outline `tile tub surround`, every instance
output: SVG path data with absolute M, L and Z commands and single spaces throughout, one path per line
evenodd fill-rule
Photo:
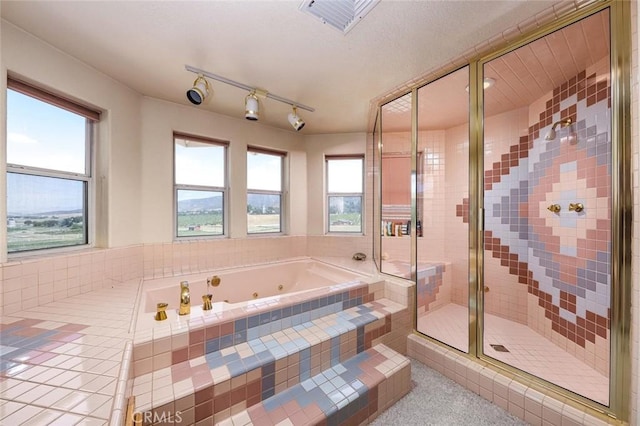
M 302 256 L 324 257 L 335 260 L 343 266 L 367 273 L 375 273 L 371 261 L 359 263 L 350 260 L 354 252 L 364 252 L 371 258 L 370 239 L 365 237 L 327 236 L 253 236 L 249 238 L 232 238 L 144 244 L 113 248 L 92 248 L 53 254 L 13 257 L 8 262 L 0 264 L 0 315 L 9 315 L 70 297 L 140 278 L 149 279 L 212 271 L 216 269 L 270 262 Z
M 412 333 L 407 340 L 407 355 L 419 361 L 486 399 L 494 403 L 510 413 L 524 420 L 533 425 L 577 425 L 604 426 L 608 424 L 617 425 L 621 423 L 597 414 L 583 406 L 571 403 L 563 398 L 551 392 L 546 393 L 512 377 L 507 373 L 503 374 L 480 360 L 473 360 L 458 352 L 437 344 Z
M 191 315 L 179 316 L 173 311 L 169 311 L 167 321 L 153 321 L 153 313 L 138 313 L 137 330 L 134 342 L 134 375 L 138 376 L 175 363 L 194 358 L 268 335 L 274 332 L 372 301 L 383 294 L 384 282 L 380 281 L 368 285 L 358 281 L 330 286 L 299 294 L 293 294 L 247 302 L 244 306 L 236 307 L 226 310 L 223 304 L 217 304 L 215 310 L 203 311 L 200 306 L 193 306 Z
M 134 310 L 133 306 L 139 281 L 137 280 L 60 300 L 19 312 L 11 316 L 3 316 L 0 321 L 0 424 L 27 424 L 31 425 L 66 424 L 108 425 L 114 417 L 119 419 L 123 411 L 122 402 L 125 391 L 126 377 L 122 377 L 122 366 L 128 367 L 128 360 L 133 354 L 127 349 L 133 336 L 129 332 Z
M 182 275 L 178 278 L 174 277 L 144 280 L 139 308 L 140 313 L 156 313 L 157 303 L 168 303 L 167 311 L 178 309 L 179 299 L 176 295 L 176 286 L 183 281 L 187 281 L 194 305 L 202 304 L 200 295 L 213 294 L 212 303 L 225 302 L 224 309 L 231 309 L 235 304 L 239 306 L 257 303 L 257 299 L 262 300 L 269 297 L 282 297 L 289 294 L 344 283 L 357 281 L 363 278 L 363 274 L 308 257 L 301 257 L 273 262 L 237 267 L 221 269 L 211 272 Z M 218 285 L 214 287 L 207 284 L 213 276 L 218 278 Z
M 133 386 L 133 392 L 136 397 L 136 410 L 142 412 L 154 410 L 160 412 L 175 410 L 184 412 L 194 409 L 196 422 L 212 417 L 217 422 L 247 408 L 356 355 L 371 347 L 374 342 L 384 341 L 385 335 L 391 332 L 393 314 L 408 315 L 405 307 L 385 299 L 381 299 L 317 318 L 249 340 L 194 358 L 173 364 L 169 367 L 136 376 Z
M 411 328 L 409 304 L 413 287 L 403 282 L 390 282 L 374 277 L 363 277 L 361 281 L 340 284 L 308 291 L 303 294 L 292 294 L 231 305 L 231 309 L 221 311 L 219 303 L 211 312 L 192 306 L 190 317 L 181 317 L 170 311 L 168 321 L 155 322 L 151 313 L 138 314 L 131 372 L 133 393 L 136 397 L 136 411 L 143 413 L 179 410 L 196 419 L 224 419 L 283 390 L 363 351 L 380 342 L 402 353 L 406 352 L 406 337 Z M 363 268 L 362 263 L 358 262 L 349 269 Z

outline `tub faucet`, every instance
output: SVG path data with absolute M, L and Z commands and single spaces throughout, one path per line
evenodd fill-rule
M 202 296 L 203 302 L 203 311 L 212 309 L 212 295 L 209 290 L 210 285 L 211 286 L 216 287 L 220 284 L 220 278 L 217 276 L 212 276 L 214 277 L 207 278 L 207 294 L 206 294 Z
M 180 300 L 179 315 L 185 315 L 190 314 L 190 296 L 189 285 L 188 281 L 182 281 L 180 284 L 181 289 L 180 294 Z

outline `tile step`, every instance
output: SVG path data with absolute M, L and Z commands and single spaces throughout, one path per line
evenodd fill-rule
M 411 387 L 411 368 L 409 359 L 382 344 L 375 346 L 323 371 L 316 375 L 231 417 L 216 424 L 223 426 L 264 425 L 325 425 L 329 426 L 346 425 L 358 425 L 372 420 L 407 393 Z
M 380 299 L 279 331 L 275 333 L 158 370 L 135 378 L 133 384 L 133 393 L 136 397 L 136 412 L 165 412 L 184 411 L 188 419 L 192 417 L 194 422 L 212 416 L 216 418 L 216 423 L 304 381 L 370 348 L 373 341 L 391 331 L 391 316 L 406 307 L 386 299 Z

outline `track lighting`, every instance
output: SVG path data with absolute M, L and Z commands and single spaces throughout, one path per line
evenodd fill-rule
M 250 86 L 206 71 L 185 64 L 185 69 L 198 75 L 193 84 L 193 87 L 187 91 L 187 97 L 190 102 L 196 105 L 200 105 L 208 95 L 210 90 L 209 84 L 205 77 L 225 83 L 250 92 L 245 98 L 245 118 L 256 122 L 259 118 L 259 99 L 269 98 L 293 106 L 293 111 L 288 116 L 288 121 L 297 132 L 305 126 L 305 122 L 297 115 L 297 107 L 310 112 L 315 112 L 314 108 L 305 105 L 276 95 L 265 90 Z
M 246 96 L 245 101 L 245 118 L 252 121 L 257 121 L 259 117 L 259 105 L 258 98 L 255 91 L 253 91 L 248 95 Z
M 186 96 L 190 102 L 196 105 L 199 105 L 205 100 L 209 93 L 210 87 L 208 82 L 200 73 L 193 84 L 193 87 L 186 92 Z
M 550 141 L 555 139 L 556 137 L 556 129 L 559 125 L 561 129 L 562 128 L 570 126 L 572 124 L 572 120 L 571 118 L 567 118 L 565 119 L 554 123 L 552 127 L 545 137 L 545 140 Z
M 297 114 L 297 109 L 295 105 L 293 105 L 292 108 L 292 112 L 288 114 L 288 120 L 289 122 L 296 131 L 300 131 L 305 125 L 305 123 Z

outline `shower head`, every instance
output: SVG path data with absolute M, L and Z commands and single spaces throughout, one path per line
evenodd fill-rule
M 556 137 L 556 129 L 559 125 L 561 129 L 562 128 L 570 126 L 572 123 L 572 119 L 570 118 L 566 118 L 566 119 L 558 121 L 559 122 L 554 123 L 552 127 L 545 137 L 545 140 L 550 141 L 555 139 Z

